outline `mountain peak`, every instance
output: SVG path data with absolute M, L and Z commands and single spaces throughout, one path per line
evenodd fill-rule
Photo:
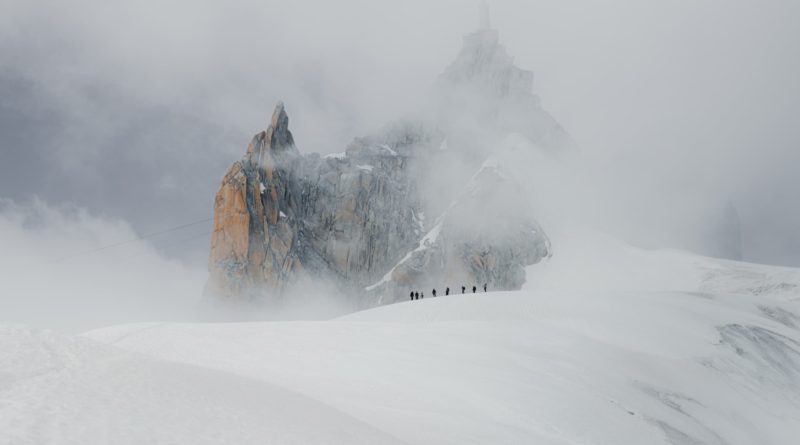
M 215 200 L 215 225 L 209 264 L 208 293 L 225 297 L 259 298 L 262 294 L 278 300 L 290 286 L 307 280 L 327 282 L 366 306 L 404 299 L 409 288 L 458 282 L 491 284 L 494 289 L 518 289 L 525 280 L 525 268 L 550 255 L 549 241 L 526 204 L 515 199 L 521 192 L 493 166 L 479 167 L 502 138 L 511 133 L 527 136 L 532 145 L 556 153 L 569 146 L 570 138 L 541 105 L 532 91 L 533 72 L 519 69 L 499 41 L 497 29 L 492 29 L 485 3 L 480 8 L 480 28 L 465 37 L 462 50 L 437 81 L 438 86 L 420 120 L 391 123 L 375 136 L 356 139 L 341 156 L 301 155 L 294 144 L 284 103 L 277 102 L 267 129 L 255 135 L 243 161 L 234 163 L 225 177 Z M 434 150 L 440 145 L 451 145 L 452 150 Z M 465 190 L 463 181 L 473 177 Z M 442 168 L 450 172 L 442 177 Z
M 281 100 L 277 103 L 271 119 L 271 124 L 267 131 L 268 135 L 271 131 L 271 146 L 273 149 L 294 147 L 294 142 L 293 137 L 288 128 L 289 120 L 284 104 Z
M 519 68 L 514 63 L 514 58 L 508 54 L 504 46 L 500 44 L 498 30 L 491 28 L 488 14 L 488 7 L 484 2 L 481 6 L 480 28 L 475 31 L 464 36 L 462 49 L 457 57 L 440 77 L 440 83 L 457 88 L 466 87 L 468 91 L 491 97 L 498 98 L 523 94 L 532 94 L 533 72 Z

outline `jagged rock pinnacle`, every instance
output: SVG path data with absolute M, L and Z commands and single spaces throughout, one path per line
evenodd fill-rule
M 291 133 L 288 128 L 289 124 L 289 119 L 283 102 L 279 101 L 276 105 L 267 132 L 270 137 L 270 145 L 273 150 L 285 149 L 294 147 L 294 141 Z
M 269 157 L 288 152 L 294 154 L 300 154 L 295 147 L 293 137 L 289 129 L 289 119 L 282 101 L 278 101 L 266 130 L 254 136 L 245 154 L 244 161 L 263 168 L 269 164 Z
M 558 151 L 571 142 L 556 121 L 540 107 L 538 98 L 532 92 L 533 72 L 521 69 L 499 43 L 497 29 L 492 29 L 485 0 L 480 7 L 480 29 L 464 37 L 464 46 L 456 59 L 439 78 L 430 109 L 422 113 L 426 120 L 397 121 L 371 136 L 355 139 L 342 153 L 301 155 L 294 143 L 284 103 L 278 101 L 266 128 L 254 136 L 243 159 L 232 164 L 216 196 L 207 293 L 224 297 L 258 298 L 265 294 L 280 300 L 293 283 L 322 282 L 335 286 L 368 306 L 403 299 L 410 288 L 432 285 L 437 279 L 455 283 L 489 283 L 495 289 L 518 289 L 525 280 L 525 269 L 551 254 L 546 235 L 533 218 L 533 209 L 525 209 L 522 204 L 509 209 L 499 205 L 521 192 L 502 181 L 495 181 L 489 169 L 474 177 L 469 190 L 441 185 L 438 166 L 458 165 L 464 175 L 472 174 L 501 138 L 516 132 L 546 150 Z M 437 188 L 437 199 L 430 198 L 433 183 Z M 432 148 L 446 145 L 453 149 L 443 151 Z

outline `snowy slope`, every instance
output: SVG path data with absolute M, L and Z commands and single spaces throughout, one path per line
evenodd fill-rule
M 356 443 L 371 444 L 400 442 L 331 407 L 297 393 L 270 384 L 263 380 L 150 358 L 96 342 L 86 338 L 65 336 L 45 331 L 36 331 L 21 327 L 3 326 L 0 331 L 0 442 L 4 444 L 182 444 L 263 444 L 268 437 L 268 443 L 285 444 Z
M 715 260 L 675 251 L 645 251 L 592 235 L 560 241 L 560 251 L 535 272 L 523 291 L 460 295 L 390 305 L 329 321 L 209 324 L 144 324 L 117 326 L 70 337 L 12 327 L 0 330 L 0 443 L 392 443 L 683 444 L 793 444 L 800 433 L 800 314 L 797 270 Z
M 460 295 L 388 306 L 327 322 L 208 325 L 161 325 L 121 327 L 88 333 L 89 337 L 138 352 L 273 384 L 318 400 L 408 443 L 461 443 L 648 444 L 671 443 L 789 444 L 800 430 L 800 318 L 796 307 L 789 303 L 771 302 L 767 305 L 754 296 L 714 296 L 673 292 L 573 292 L 525 292 Z
M 793 301 L 800 304 L 800 269 L 762 265 L 710 258 L 674 249 L 647 250 L 630 246 L 603 234 L 574 227 L 553 232 L 554 255 L 544 263 L 526 269 L 527 282 L 523 289 L 534 290 L 575 290 L 596 291 L 601 290 L 702 292 L 712 294 L 734 294 L 758 296 L 765 300 Z

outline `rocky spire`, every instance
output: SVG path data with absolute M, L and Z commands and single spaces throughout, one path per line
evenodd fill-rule
M 453 162 L 467 170 L 483 161 L 494 147 L 510 133 L 521 134 L 543 149 L 555 152 L 570 146 L 571 140 L 552 117 L 543 110 L 532 90 L 533 73 L 515 66 L 514 61 L 499 42 L 497 29 L 492 29 L 485 1 L 480 8 L 480 29 L 466 36 L 459 55 L 440 77 L 429 109 L 423 111 L 424 120 L 395 122 L 374 135 L 354 140 L 343 153 L 334 155 L 300 154 L 295 146 L 284 105 L 278 102 L 265 130 L 254 136 L 243 159 L 232 164 L 216 195 L 207 294 L 225 297 L 283 299 L 293 283 L 326 282 L 368 305 L 400 299 L 409 287 L 425 286 L 439 277 L 491 283 L 495 289 L 517 289 L 524 281 L 525 267 L 549 255 L 551 249 L 542 229 L 533 221 L 532 210 L 506 209 L 490 205 L 508 202 L 494 197 L 520 194 L 488 170 L 475 177 L 475 187 L 443 193 L 439 203 L 427 206 L 431 178 L 438 177 L 437 165 Z M 433 153 L 431 149 L 443 140 L 456 149 Z M 473 218 L 481 212 L 488 218 Z
M 479 12 L 479 29 L 464 36 L 463 47 L 455 61 L 450 65 L 440 77 L 439 82 L 441 87 L 455 86 L 460 90 L 455 93 L 459 96 L 465 92 L 461 88 L 466 86 L 466 92 L 489 96 L 493 98 L 512 95 L 532 94 L 533 72 L 521 69 L 514 64 L 514 60 L 500 43 L 498 30 L 491 27 L 488 3 L 484 0 L 480 3 Z
M 554 153 L 575 149 L 574 142 L 553 117 L 541 107 L 540 98 L 533 91 L 534 72 L 516 66 L 514 59 L 500 42 L 498 29 L 491 27 L 487 2 L 483 0 L 479 5 L 480 28 L 464 36 L 462 48 L 457 57 L 438 78 L 434 90 L 434 103 L 439 111 L 440 121 L 436 124 L 443 128 L 452 128 L 461 141 L 451 139 L 447 142 L 459 145 L 461 150 L 474 152 L 476 157 L 485 156 L 485 151 L 495 143 L 491 139 L 511 132 L 525 135 L 538 146 Z M 470 134 L 465 128 L 481 128 L 481 131 Z M 489 135 L 489 140 L 481 141 L 482 135 Z
M 271 123 L 267 130 L 268 134 L 271 132 L 270 144 L 273 149 L 286 149 L 294 147 L 294 141 L 291 133 L 288 129 L 289 120 L 285 110 L 283 102 L 279 101 L 276 106 L 272 116 Z
M 290 152 L 299 154 L 295 146 L 292 134 L 288 129 L 289 121 L 283 102 L 278 101 L 266 130 L 254 136 L 254 137 L 245 154 L 244 161 L 263 168 L 268 166 L 269 162 L 269 157 L 281 154 L 286 152 Z
M 278 102 L 266 129 L 253 137 L 242 160 L 233 164 L 223 179 L 215 199 L 214 214 L 214 231 L 212 235 L 209 269 L 210 274 L 207 291 L 216 295 L 229 296 L 247 295 L 250 290 L 262 288 L 280 282 L 278 269 L 288 267 L 284 261 L 287 253 L 287 227 L 278 221 L 286 202 L 281 202 L 279 190 L 283 183 L 282 176 L 291 160 L 300 156 L 288 127 L 289 121 L 283 102 Z M 268 248 L 282 253 L 278 266 L 267 256 Z

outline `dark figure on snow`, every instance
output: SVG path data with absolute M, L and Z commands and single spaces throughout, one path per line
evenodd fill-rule
M 475 293 L 476 293 L 476 289 L 477 290 L 476 286 L 473 286 L 472 288 L 472 292 Z
M 435 299 L 436 295 L 436 290 L 434 289 L 433 288 L 432 293 L 432 294 Z
M 484 283 L 483 288 L 484 292 L 487 292 L 487 283 Z
M 413 299 L 418 300 L 419 300 L 419 293 L 417 292 L 415 292 L 414 296 L 416 297 Z
M 462 290 L 462 294 L 464 294 L 466 289 L 466 287 L 464 286 L 461 287 Z
M 420 298 L 423 299 L 424 299 L 424 293 L 421 293 Z
M 449 294 L 449 287 L 447 287 L 446 290 L 446 296 L 450 295 Z

